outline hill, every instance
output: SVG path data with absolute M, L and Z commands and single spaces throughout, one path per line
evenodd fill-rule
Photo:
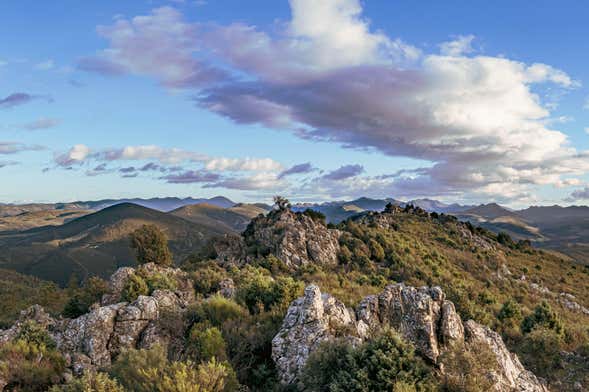
M 32 275 L 64 285 L 68 282 L 73 273 L 80 279 L 95 275 L 105 277 L 121 266 L 134 264 L 134 256 L 129 246 L 129 233 L 144 224 L 155 224 L 165 232 L 170 241 L 170 246 L 177 261 L 200 249 L 205 242 L 215 235 L 221 235 L 230 231 L 223 227 L 205 226 L 172 215 L 129 203 L 122 203 L 76 219 L 60 226 L 48 226 L 15 233 L 0 233 L 0 267 Z
M 24 211 L 16 215 L 10 215 L 0 216 L 0 232 L 13 231 L 21 231 L 43 226 L 56 226 L 61 225 L 79 217 L 92 213 L 92 211 L 80 209 L 70 210 L 64 210 L 48 209 L 46 210 Z
M 170 212 L 169 214 L 185 219 L 201 226 L 211 228 L 211 230 L 219 230 L 227 232 L 242 232 L 247 226 L 252 218 L 260 214 L 264 214 L 268 211 L 256 205 L 240 204 L 227 208 L 220 207 L 206 203 L 202 203 L 194 205 L 184 206 Z

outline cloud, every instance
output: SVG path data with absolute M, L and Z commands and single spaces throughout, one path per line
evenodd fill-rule
M 44 149 L 44 146 L 34 145 L 27 145 L 22 143 L 14 142 L 4 142 L 0 141 L 0 153 L 5 155 L 10 154 L 14 154 L 25 151 L 39 151 Z
M 178 163 L 184 161 L 201 161 L 207 159 L 206 155 L 177 148 L 166 148 L 154 145 L 139 145 L 137 146 L 128 146 L 120 148 L 104 149 L 93 153 L 91 158 L 98 160 L 110 161 L 125 160 L 143 160 L 156 159 L 162 163 L 171 164 Z
M 335 143 L 345 147 L 428 162 L 420 171 L 387 178 L 354 175 L 349 182 L 343 167 L 339 184 L 328 184 L 329 178 L 322 178 L 324 188 L 369 185 L 384 191 L 412 192 L 416 194 L 457 195 L 466 193 L 483 197 L 529 197 L 530 191 L 540 185 L 567 186 L 569 177 L 581 175 L 589 170 L 587 154 L 571 147 L 568 138 L 550 120 L 553 107 L 548 96 L 541 93 L 548 86 L 552 92 L 577 88 L 579 83 L 563 71 L 546 64 L 522 62 L 499 56 L 475 55 L 472 46 L 474 36 L 466 35 L 441 44 L 439 53 L 425 53 L 418 48 L 372 28 L 358 0 L 290 0 L 292 18 L 270 33 L 243 23 L 224 25 L 186 22 L 178 11 L 168 7 L 155 9 L 149 14 L 127 20 L 119 19 L 111 26 L 100 26 L 99 31 L 111 45 L 93 58 L 129 73 L 153 77 L 167 87 L 184 88 L 191 92 L 197 105 L 239 123 L 260 125 L 288 132 L 305 139 Z M 266 185 L 270 177 L 259 176 L 224 178 L 215 183 L 246 190 L 254 183 Z M 219 160 L 210 162 L 210 169 L 221 170 L 224 165 L 238 171 L 241 163 L 230 165 Z M 210 64 L 221 64 L 227 75 L 212 77 Z
M 585 187 L 582 189 L 578 189 L 573 191 L 565 201 L 574 202 L 572 201 L 581 200 L 585 200 L 589 199 L 589 187 Z
M 298 164 L 293 166 L 281 172 L 278 177 L 280 179 L 291 175 L 302 174 L 306 174 L 316 170 L 310 162 L 306 162 L 308 163 Z
M 179 174 L 169 174 L 160 178 L 164 180 L 168 183 L 177 184 L 204 183 L 208 183 L 220 180 L 220 176 L 217 174 L 204 171 L 191 171 L 186 171 Z
M 85 161 L 90 154 L 91 150 L 87 145 L 79 144 L 74 146 L 66 153 L 55 156 L 54 160 L 56 164 L 62 167 L 70 167 L 75 164 L 79 164 Z
M 47 96 L 37 95 L 32 95 L 27 93 L 17 92 L 18 93 L 13 93 L 9 95 L 4 98 L 0 98 L 0 109 L 2 108 L 7 109 L 26 104 L 36 99 L 45 99 L 49 102 L 51 102 L 51 98 Z
M 275 173 L 258 173 L 252 176 L 234 177 L 222 178 L 221 180 L 204 185 L 205 188 L 224 188 L 229 189 L 250 191 L 257 190 L 282 189 L 286 186 L 286 183 L 280 180 Z
M 181 14 L 172 7 L 162 7 L 153 10 L 150 15 L 139 16 L 128 20 L 119 17 L 112 26 L 101 26 L 97 28 L 98 33 L 109 41 L 110 48 L 99 53 L 95 56 L 83 58 L 78 62 L 78 67 L 83 70 L 109 75 L 118 75 L 129 73 L 154 77 L 167 87 L 173 88 L 202 86 L 214 81 L 223 80 L 226 76 L 224 72 L 194 57 L 195 52 L 199 49 L 196 45 L 197 26 L 184 22 Z
M 336 181 L 358 176 L 365 170 L 362 165 L 357 164 L 355 165 L 345 165 L 322 176 L 322 179 Z
M 207 161 L 205 166 L 207 170 L 220 171 L 274 171 L 282 169 L 282 165 L 279 163 L 269 158 L 264 158 L 260 159 L 250 158 L 237 159 L 231 158 L 214 158 Z
M 457 57 L 466 54 L 472 53 L 474 50 L 472 47 L 472 43 L 475 38 L 475 35 L 470 35 L 462 36 L 462 35 L 451 41 L 445 42 L 439 45 L 441 54 L 447 56 L 453 56 Z
M 28 130 L 38 130 L 51 128 L 59 125 L 61 122 L 60 120 L 52 118 L 51 118 L 42 117 L 32 122 L 28 123 L 22 125 L 22 128 Z

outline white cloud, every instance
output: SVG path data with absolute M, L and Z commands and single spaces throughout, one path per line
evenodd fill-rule
M 474 50 L 472 46 L 472 43 L 475 38 L 475 35 L 468 35 L 464 36 L 459 36 L 454 40 L 443 43 L 439 45 L 441 54 L 447 56 L 452 56 L 457 57 L 466 54 L 472 53 Z
M 244 158 L 240 159 L 232 158 L 214 158 L 206 162 L 205 168 L 208 170 L 219 171 L 278 171 L 283 169 L 281 164 L 269 158 L 258 159 L 252 158 Z
M 67 167 L 84 162 L 91 152 L 90 148 L 83 144 L 77 144 L 72 147 L 67 153 L 61 154 L 56 156 L 54 160 L 60 166 Z
M 292 18 L 271 34 L 246 24 L 208 25 L 186 22 L 178 12 L 170 8 L 155 9 L 150 15 L 117 20 L 114 25 L 98 29 L 110 42 L 110 48 L 100 53 L 97 59 L 108 62 L 104 69 L 152 76 L 168 86 L 194 89 L 197 104 L 240 123 L 251 123 L 288 131 L 302 138 L 331 141 L 352 148 L 375 150 L 390 156 L 402 156 L 428 161 L 431 166 L 412 174 L 388 179 L 357 176 L 347 182 L 356 189 L 366 183 L 378 189 L 419 194 L 493 194 L 504 197 L 527 197 L 535 185 L 567 186 L 571 179 L 589 170 L 587 154 L 571 148 L 567 135 L 553 127 L 558 122 L 550 120 L 552 107 L 539 92 L 546 83 L 553 91 L 577 88 L 580 84 L 563 71 L 546 64 L 530 64 L 498 56 L 473 55 L 473 36 L 466 35 L 440 45 L 440 54 L 429 54 L 371 27 L 364 17 L 359 0 L 290 0 Z M 221 79 L 201 78 L 205 65 L 203 57 L 215 64 L 227 64 L 234 75 Z M 208 164 L 217 171 L 229 166 L 237 171 L 244 162 L 213 158 Z M 225 184 L 247 187 L 247 180 L 241 177 Z M 269 168 L 260 164 L 260 171 Z

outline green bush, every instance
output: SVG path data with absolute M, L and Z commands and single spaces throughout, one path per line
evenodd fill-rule
M 239 386 L 230 364 L 218 362 L 214 359 L 196 366 L 191 362 L 168 361 L 164 348 L 156 346 L 148 350 L 129 350 L 122 353 L 111 367 L 111 374 L 127 390 L 137 392 L 228 392 L 237 391 Z
M 226 348 L 226 344 L 221 332 L 217 327 L 211 327 L 208 322 L 201 322 L 193 325 L 189 333 L 186 344 L 186 350 L 190 359 L 197 363 L 209 360 L 213 358 L 223 361 L 227 360 Z
M 215 295 L 192 306 L 189 313 L 189 318 L 194 322 L 203 322 L 208 321 L 213 326 L 220 327 L 225 321 L 233 319 L 245 317 L 247 311 L 234 301 L 218 295 Z
M 4 390 L 11 391 L 47 391 L 52 385 L 61 381 L 61 377 L 65 369 L 65 361 L 61 354 L 55 350 L 55 344 L 47 334 L 36 324 L 29 321 L 14 341 L 6 343 L 0 347 L 0 378 L 7 382 Z
M 190 274 L 196 293 L 205 296 L 214 293 L 219 290 L 219 283 L 228 277 L 227 271 L 214 262 L 206 262 L 198 265 L 198 268 Z
M 251 268 L 238 283 L 237 293 L 236 297 L 238 301 L 246 306 L 251 314 L 257 313 L 261 310 L 269 311 L 274 307 L 286 307 L 296 298 L 302 294 L 304 287 L 303 282 L 296 281 L 291 277 L 287 277 L 281 276 L 275 279 L 270 276 L 261 273 L 259 269 Z
M 168 240 L 165 234 L 155 225 L 145 225 L 131 233 L 131 246 L 136 252 L 136 256 L 138 264 L 143 264 L 152 262 L 161 265 L 169 266 L 173 264 L 172 255 L 168 246 Z
M 310 357 L 303 371 L 301 378 L 303 384 L 308 390 L 329 392 L 338 391 L 390 391 L 407 390 L 408 386 L 413 386 L 415 391 L 428 391 L 434 389 L 434 381 L 431 369 L 416 355 L 412 346 L 404 341 L 393 330 L 385 329 L 379 336 L 355 349 L 348 344 L 340 341 L 322 344 Z
M 169 290 L 173 291 L 177 289 L 178 282 L 172 277 L 166 274 L 157 272 L 143 277 L 147 285 L 149 294 L 156 290 Z
M 553 369 L 560 367 L 561 361 L 560 353 L 562 344 L 562 337 L 553 329 L 542 326 L 537 326 L 531 331 L 525 335 L 520 348 L 520 354 L 525 362 L 527 367 L 536 374 L 543 377 L 549 376 Z
M 133 273 L 129 277 L 122 291 L 121 295 L 121 299 L 127 302 L 131 302 L 137 299 L 141 295 L 149 295 L 149 290 L 148 286 L 146 282 L 140 275 Z
M 557 335 L 562 336 L 564 333 L 564 328 L 560 319 L 560 318 L 547 302 L 543 301 L 540 305 L 536 306 L 533 313 L 522 320 L 521 329 L 524 334 L 530 333 L 534 328 L 541 327 L 553 330 Z
M 95 373 L 91 372 L 87 372 L 80 378 L 72 380 L 70 383 L 63 385 L 53 387 L 49 392 L 126 392 L 117 381 L 112 379 L 105 373 L 99 372 Z
M 99 277 L 91 277 L 87 282 L 83 288 L 79 290 L 73 295 L 65 306 L 62 313 L 65 317 L 74 318 L 86 313 L 89 311 L 89 307 L 94 303 L 100 301 L 103 295 L 108 292 L 108 283 Z

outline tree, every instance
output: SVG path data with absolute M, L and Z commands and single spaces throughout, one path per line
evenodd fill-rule
M 273 199 L 275 206 L 277 206 L 280 211 L 284 211 L 285 210 L 290 209 L 291 205 L 289 201 L 289 200 L 282 196 L 276 195 Z
M 138 263 L 143 264 L 152 262 L 161 265 L 167 266 L 172 265 L 173 262 L 171 253 L 168 246 L 168 240 L 165 234 L 155 225 L 143 225 L 142 227 L 134 231 L 131 235 L 131 245 L 133 249 L 135 249 Z
M 522 322 L 521 329 L 524 334 L 530 333 L 534 329 L 538 327 L 543 327 L 554 331 L 557 335 L 562 336 L 564 333 L 564 328 L 562 322 L 557 314 L 545 300 L 540 305 L 536 306 L 533 313 L 525 318 Z

